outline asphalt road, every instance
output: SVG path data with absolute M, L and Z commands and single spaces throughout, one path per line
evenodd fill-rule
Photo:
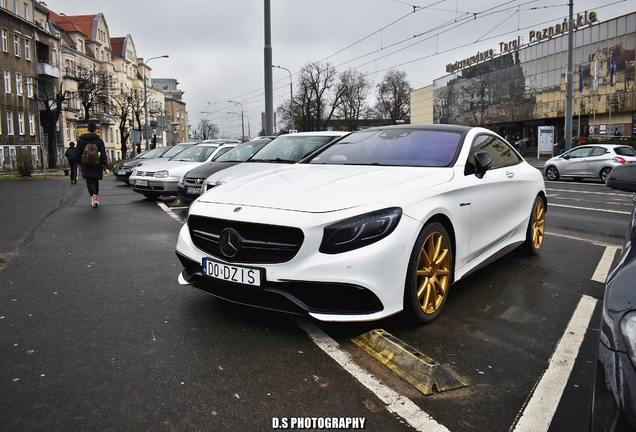
M 535 393 L 582 297 L 594 301 L 587 328 L 547 429 L 551 431 L 581 431 L 587 426 L 603 283 L 594 279 L 609 247 L 620 247 L 627 224 L 630 201 L 628 194 L 610 195 L 602 183 L 549 182 L 548 234 L 540 254 L 531 258 L 515 251 L 453 286 L 442 316 L 430 325 L 413 328 L 398 317 L 367 324 L 326 324 L 229 304 L 175 282 L 181 267 L 174 253 L 177 233 L 188 211 L 169 202 L 152 203 L 111 177 L 102 181 L 99 209 L 93 209 L 84 185 L 70 185 L 67 178 L 0 181 L 0 211 L 3 221 L 0 250 L 5 263 L 0 275 L 0 426 L 7 431 L 94 430 L 272 430 L 276 418 L 363 418 L 368 431 L 431 430 L 470 431 L 513 431 L 535 400 Z M 355 346 L 350 339 L 374 328 L 388 331 L 445 366 L 469 386 L 426 397 Z M 379 388 L 364 383 L 365 372 L 382 384 Z M 338 363 L 341 354 L 352 360 L 362 375 L 352 365 Z M 333 342 L 332 350 L 322 350 L 319 338 Z M 400 395 L 396 402 L 387 402 L 387 391 Z

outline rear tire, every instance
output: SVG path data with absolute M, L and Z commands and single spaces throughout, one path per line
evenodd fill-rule
M 527 229 L 526 239 L 523 245 L 524 249 L 530 254 L 534 255 L 538 254 L 544 240 L 545 228 L 545 212 L 546 214 L 545 203 L 541 196 L 537 196 L 533 204 Z
M 451 240 L 444 226 L 437 222 L 431 222 L 424 226 L 417 239 L 408 264 L 404 295 L 404 311 L 411 320 L 418 323 L 429 323 L 436 319 L 445 303 L 452 280 L 452 272 L 454 259 Z
M 546 176 L 549 180 L 554 181 L 558 181 L 560 177 L 558 170 L 555 166 L 550 166 L 546 168 Z
M 612 169 L 613 168 L 608 167 L 604 167 L 600 172 L 600 176 L 599 176 L 603 183 L 606 183 Z

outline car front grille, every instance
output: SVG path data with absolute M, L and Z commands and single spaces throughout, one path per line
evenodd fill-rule
M 209 254 L 229 262 L 236 262 L 256 264 L 261 263 L 281 263 L 289 261 L 297 254 L 304 240 L 304 234 L 299 228 L 234 221 L 191 215 L 188 220 L 190 235 L 195 246 Z M 235 256 L 229 258 L 222 253 L 219 244 L 221 233 L 227 228 L 232 228 L 240 235 L 241 245 L 238 252 Z

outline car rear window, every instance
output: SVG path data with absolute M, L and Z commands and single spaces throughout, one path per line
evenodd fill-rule
M 614 151 L 617 155 L 624 156 L 636 156 L 636 152 L 632 147 L 628 146 L 622 146 L 614 149 Z

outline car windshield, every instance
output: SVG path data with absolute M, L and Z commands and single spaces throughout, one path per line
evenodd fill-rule
M 190 147 L 191 146 L 182 145 L 178 145 L 173 147 L 161 156 L 163 158 L 172 158 L 186 149 Z
M 624 156 L 636 156 L 636 152 L 632 147 L 628 146 L 620 146 L 622 147 L 617 147 L 613 150 L 617 155 Z
M 224 162 L 241 162 L 245 161 L 264 146 L 268 142 L 264 141 L 258 142 L 249 142 L 238 146 L 233 148 L 229 151 L 221 155 L 215 159 L 215 161 Z
M 371 165 L 445 167 L 451 164 L 459 147 L 461 137 L 460 133 L 448 131 L 413 129 L 403 128 L 393 129 L 383 130 L 372 130 L 357 132 L 334 144 L 314 157 L 309 163 L 316 164 Z
M 158 158 L 165 153 L 171 149 L 164 147 L 159 147 L 161 148 L 157 148 L 144 152 L 137 156 L 137 158 L 142 159 L 149 159 Z
M 249 159 L 249 162 L 283 162 L 292 163 L 297 162 L 308 154 L 321 147 L 332 140 L 335 136 L 313 136 L 293 134 L 279 137 L 271 141 Z
M 198 162 L 202 162 L 206 161 L 209 157 L 218 147 L 218 145 L 209 146 L 207 145 L 196 145 L 188 148 L 171 159 L 173 161 Z

